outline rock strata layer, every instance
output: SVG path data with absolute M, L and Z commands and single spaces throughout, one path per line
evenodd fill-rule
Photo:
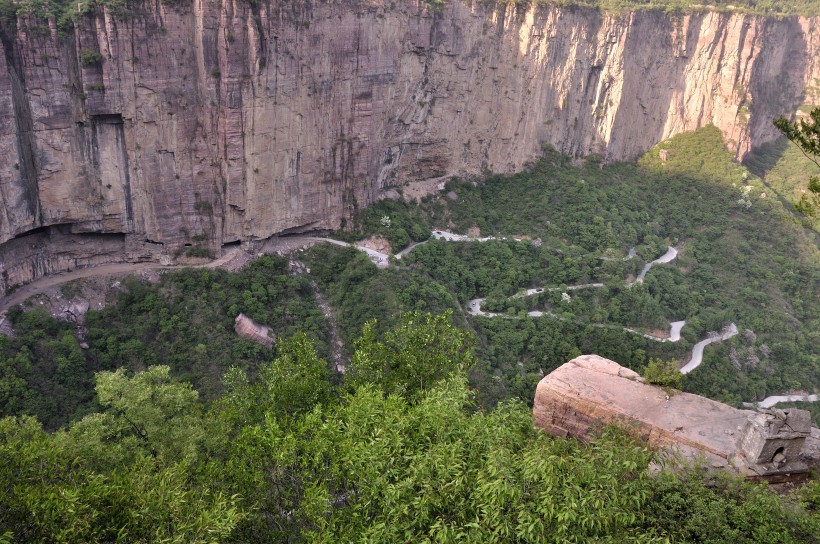
M 724 404 L 692 394 L 676 392 L 670 395 L 662 388 L 644 383 L 638 374 L 611 361 L 594 355 L 584 355 L 566 363 L 542 379 L 537 388 L 534 402 L 533 419 L 536 426 L 552 434 L 589 439 L 603 425 L 615 423 L 634 430 L 655 447 L 669 449 L 692 459 L 704 458 L 715 468 L 730 468 L 750 477 L 776 481 L 804 476 L 809 468 L 806 462 L 816 463 L 818 441 L 812 434 L 809 413 L 803 410 L 769 410 L 762 412 L 736 409 Z
M 129 2 L 130 15 L 122 17 L 103 10 L 79 19 L 73 31 L 58 31 L 55 23 L 31 18 L 0 29 L 0 262 L 6 263 L 19 249 L 8 244 L 35 234 L 40 241 L 28 243 L 26 263 L 4 267 L 0 292 L 37 276 L 96 261 L 155 259 L 197 249 L 217 254 L 223 244 L 261 240 L 276 233 L 333 228 L 356 208 L 372 202 L 391 187 L 445 176 L 519 170 L 548 144 L 574 156 L 597 153 L 609 160 L 632 158 L 666 137 L 712 123 L 720 128 L 737 157 L 777 136 L 770 119 L 817 100 L 820 77 L 820 19 L 773 19 L 730 13 L 670 15 L 654 12 L 606 14 L 593 9 L 451 1 L 435 12 L 412 0 L 226 1 Z M 39 239 L 53 235 L 75 236 L 88 243 L 69 252 Z M 113 255 L 109 235 L 122 235 L 121 248 Z

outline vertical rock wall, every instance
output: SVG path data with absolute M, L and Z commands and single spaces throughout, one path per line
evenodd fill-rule
M 217 251 L 222 243 L 259 239 L 284 231 L 332 228 L 356 207 L 371 203 L 385 187 L 439 176 L 520 170 L 546 143 L 574 156 L 598 153 L 610 160 L 631 159 L 664 138 L 711 123 L 718 125 L 737 157 L 776 136 L 770 118 L 794 112 L 801 104 L 817 102 L 820 83 L 820 20 L 812 19 L 769 20 L 752 16 L 710 13 L 676 16 L 647 12 L 611 15 L 588 9 L 549 6 L 520 9 L 454 1 L 435 14 L 414 0 L 265 1 L 251 4 L 243 0 L 177 2 L 169 6 L 157 0 L 138 5 L 131 16 L 118 18 L 106 12 L 82 18 L 71 33 L 61 34 L 53 23 L 34 19 L 18 21 L 17 30 L 2 33 L 0 64 L 0 259 L 7 286 L 29 277 L 27 260 L 12 264 L 8 241 L 37 231 L 40 240 L 59 225 L 59 234 L 125 234 L 121 259 L 151 258 L 158 253 L 172 254 L 191 244 Z M 51 259 L 53 242 L 44 241 L 36 275 L 65 268 Z M 93 244 L 83 244 L 90 253 L 59 261 L 81 263 L 94 256 Z

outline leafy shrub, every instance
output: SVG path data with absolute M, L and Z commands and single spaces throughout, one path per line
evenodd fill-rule
M 189 248 L 186 252 L 187 257 L 205 258 L 211 258 L 212 256 L 210 251 L 206 248 L 196 246 Z
M 644 368 L 642 373 L 647 383 L 658 385 L 664 387 L 671 387 L 675 389 L 681 389 L 683 381 L 683 373 L 682 375 L 673 361 L 664 361 L 657 359 L 651 358 L 647 366 Z
M 81 50 L 79 55 L 82 66 L 86 67 L 96 65 L 102 63 L 103 58 L 101 54 L 97 51 L 84 49 L 85 50 Z

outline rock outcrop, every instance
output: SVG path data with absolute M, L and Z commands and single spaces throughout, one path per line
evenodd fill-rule
M 0 334 L 10 338 L 14 338 L 15 336 L 10 322 L 5 312 L 0 312 Z
M 41 275 L 99 261 L 157 259 L 198 245 L 216 255 L 222 244 L 260 240 L 276 233 L 336 227 L 352 210 L 375 200 L 391 186 L 457 174 L 518 171 L 548 144 L 575 156 L 597 153 L 610 160 L 631 158 L 671 135 L 715 123 L 738 158 L 777 135 L 770 119 L 817 100 L 820 71 L 820 19 L 774 19 L 730 13 L 667 15 L 657 12 L 609 14 L 586 8 L 500 5 L 454 0 L 433 12 L 417 1 L 355 0 L 252 2 L 244 0 L 128 3 L 131 14 L 120 17 L 104 10 L 79 18 L 73 31 L 58 31 L 55 23 L 29 17 L 0 29 L 0 260 L 5 264 L 0 291 Z M 87 243 L 68 252 L 51 238 L 71 235 Z M 116 251 L 107 236 L 119 236 Z M 28 256 L 16 257 L 21 244 Z
M 589 438 L 603 425 L 614 423 L 633 429 L 645 438 L 652 446 L 670 449 L 690 458 L 704 458 L 715 468 L 731 468 L 749 477 L 777 481 L 804 476 L 808 470 L 807 461 L 814 463 L 818 441 L 812 437 L 809 413 L 803 410 L 769 410 L 762 412 L 736 409 L 724 404 L 692 394 L 677 392 L 670 395 L 662 388 L 644 383 L 638 374 L 611 361 L 594 355 L 585 355 L 568 362 L 542 379 L 537 388 L 534 402 L 533 419 L 536 426 L 556 435 Z
M 241 312 L 235 319 L 235 324 L 234 328 L 236 333 L 240 336 L 248 339 L 254 342 L 269 348 L 273 347 L 275 340 L 275 335 L 270 327 L 264 325 L 260 325 L 250 318 Z

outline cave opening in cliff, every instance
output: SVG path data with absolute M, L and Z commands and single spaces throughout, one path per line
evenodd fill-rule
M 22 232 L 14 236 L 13 239 L 18 239 L 37 234 L 47 233 L 50 227 L 46 226 L 42 226 L 40 227 L 36 227 L 32 229 Z
M 97 124 L 123 124 L 123 119 L 122 114 L 118 113 L 109 113 L 107 114 L 95 114 L 91 116 L 92 123 Z

